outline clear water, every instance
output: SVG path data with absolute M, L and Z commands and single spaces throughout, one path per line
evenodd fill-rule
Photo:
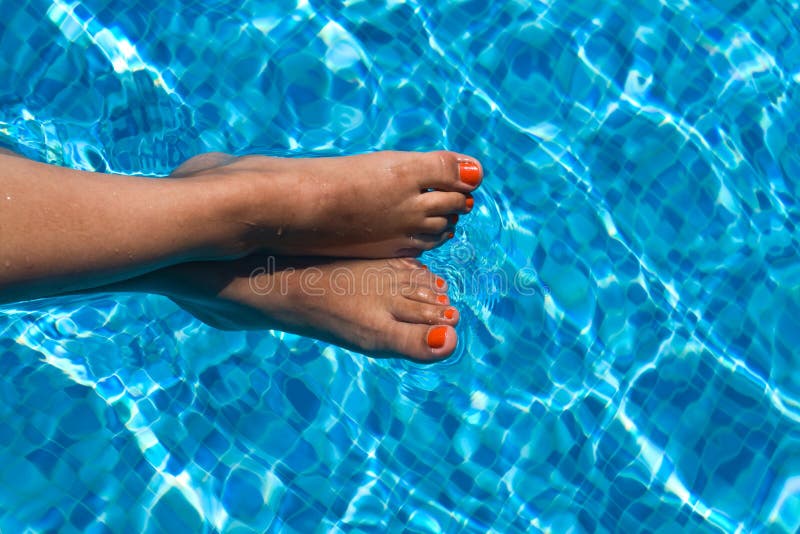
M 794 532 L 800 528 L 800 268 L 797 231 L 800 165 L 800 7 L 796 1 L 429 2 L 291 1 L 163 3 L 98 0 L 3 2 L 0 32 L 0 143 L 36 158 L 85 169 L 161 175 L 195 153 L 213 150 L 301 155 L 354 153 L 379 149 L 454 149 L 480 156 L 488 175 L 477 204 L 455 241 L 425 259 L 449 278 L 462 314 L 460 347 L 452 359 L 433 366 L 373 360 L 313 341 L 279 333 L 224 333 L 205 326 L 160 297 L 108 295 L 54 299 L 3 307 L 0 321 L 0 530 L 82 532 L 318 532 L 329 531 L 488 532 Z

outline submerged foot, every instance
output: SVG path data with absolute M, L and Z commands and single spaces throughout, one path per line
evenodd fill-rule
M 168 284 L 170 297 L 202 321 L 220 329 L 277 329 L 326 341 L 374 357 L 403 357 L 418 361 L 437 361 L 452 355 L 458 339 L 454 328 L 459 319 L 458 311 L 448 302 L 446 282 L 412 259 L 366 260 L 318 260 L 259 258 L 251 257 L 231 262 L 207 262 L 177 266 Z
M 262 250 L 278 255 L 382 258 L 389 257 L 414 256 L 440 245 L 451 237 L 459 214 L 469 213 L 474 203 L 470 194 L 480 184 L 483 174 L 479 162 L 470 157 L 447 151 L 425 153 L 409 152 L 385 152 L 334 158 L 285 159 L 260 156 L 234 157 L 217 153 L 201 155 L 191 159 L 175 170 L 173 177 L 214 177 L 224 179 L 241 199 L 226 221 L 239 226 L 246 253 Z

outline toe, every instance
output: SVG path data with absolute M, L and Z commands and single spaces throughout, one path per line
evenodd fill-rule
M 449 217 L 439 216 L 437 217 L 429 217 L 424 220 L 421 226 L 420 231 L 424 233 L 433 234 L 439 234 L 445 231 L 450 226 Z
M 437 294 L 436 296 L 436 300 L 437 304 L 442 305 L 449 305 L 450 303 L 449 296 L 445 294 Z
M 457 153 L 446 151 L 434 151 L 418 155 L 420 156 L 422 167 L 418 184 L 421 189 L 436 189 L 453 190 L 454 187 L 459 187 L 459 165 Z
M 468 194 L 465 199 L 464 208 L 465 212 L 468 213 L 473 209 L 474 205 L 474 199 L 472 195 Z
M 434 297 L 422 299 L 426 302 L 435 300 L 435 294 L 443 294 L 447 293 L 449 286 L 445 279 L 425 269 L 406 270 L 399 275 L 400 288 L 403 288 L 402 294 L 410 294 L 417 289 L 424 289 L 433 291 Z
M 463 214 L 469 212 L 474 201 L 470 202 L 472 196 L 457 192 L 434 191 L 421 195 L 419 198 L 422 212 L 430 217 L 441 216 L 452 214 Z
M 466 156 L 462 156 L 458 158 L 459 176 L 460 182 L 472 188 L 477 188 L 483 180 L 483 170 L 479 161 L 473 158 Z
M 447 281 L 443 278 L 435 274 L 431 273 L 428 283 L 431 288 L 438 293 L 445 294 L 447 293 L 448 287 Z
M 425 350 L 420 352 L 415 358 L 424 361 L 432 362 L 441 360 L 451 355 L 455 349 L 457 342 L 457 335 L 455 330 L 452 326 L 444 325 L 437 325 L 428 328 L 424 337 Z
M 400 322 L 395 322 L 388 333 L 394 341 L 394 351 L 412 360 L 422 362 L 434 362 L 442 360 L 451 355 L 455 349 L 457 342 L 457 335 L 455 329 L 449 325 L 441 325 L 430 326 L 419 324 L 412 324 Z
M 483 175 L 483 168 L 477 160 L 468 156 L 447 151 L 436 151 L 421 155 L 423 162 L 424 172 L 420 176 L 419 185 L 421 189 L 437 189 L 447 191 L 470 191 L 480 185 Z
M 440 303 L 438 297 L 442 295 L 442 294 L 429 287 L 413 284 L 415 285 L 409 285 L 400 290 L 400 294 L 408 299 L 419 302 L 433 304 Z
M 445 231 L 437 235 L 427 234 L 421 234 L 414 236 L 415 245 L 422 251 L 432 250 L 433 249 L 440 246 L 455 236 L 455 234 L 452 230 L 446 229 Z
M 440 324 L 453 325 L 457 324 L 459 316 L 456 309 L 452 306 L 419 302 L 405 298 L 397 298 L 394 303 L 392 312 L 396 319 L 403 322 L 424 324 L 431 325 Z
M 433 234 L 439 234 L 447 230 L 453 230 L 459 219 L 458 214 L 450 214 L 446 216 L 428 217 L 423 223 L 421 232 Z
M 393 241 L 393 252 L 390 254 L 397 258 L 406 257 L 417 257 L 422 253 L 433 249 L 440 246 L 455 236 L 455 230 L 447 227 L 444 231 L 438 234 L 428 234 L 424 233 L 416 234 L 404 238 L 400 238 Z

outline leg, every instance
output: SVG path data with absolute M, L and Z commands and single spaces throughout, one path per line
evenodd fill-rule
M 132 291 L 157 293 L 167 296 L 206 323 L 221 329 L 276 329 L 324 340 L 373 357 L 402 357 L 425 362 L 438 361 L 452 354 L 458 340 L 454 328 L 460 318 L 457 310 L 450 305 L 445 281 L 425 269 L 414 259 L 358 260 L 281 259 L 254 256 L 229 262 L 204 262 L 178 265 L 100 289 L 107 291 Z
M 179 262 L 238 258 L 260 250 L 280 255 L 383 257 L 416 255 L 448 240 L 459 213 L 467 213 L 473 205 L 469 193 L 479 185 L 483 173 L 476 160 L 450 152 L 418 153 L 383 152 L 342 158 L 282 159 L 257 156 L 221 159 L 213 154 L 192 160 L 176 171 L 182 180 L 159 180 L 85 172 L 48 165 L 7 154 L 0 155 L 0 302 L 33 298 L 108 284 Z
M 235 195 L 207 179 L 166 181 L 84 172 L 35 162 L 3 152 L 0 159 L 0 302 L 39 297 L 69 290 L 92 287 L 137 275 L 162 266 L 185 260 L 220 257 L 236 252 L 236 235 L 231 224 L 225 225 L 220 209 Z

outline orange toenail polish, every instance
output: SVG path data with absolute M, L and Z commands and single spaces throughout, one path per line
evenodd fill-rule
M 447 327 L 443 326 L 438 326 L 431 329 L 428 334 L 427 338 L 427 342 L 430 348 L 440 348 L 444 346 L 446 339 Z
M 427 266 L 423 264 L 422 266 L 421 264 L 421 267 L 423 270 L 427 270 L 428 268 Z
M 476 163 L 468 161 L 461 161 L 459 164 L 459 174 L 462 181 L 468 185 L 477 186 L 481 179 L 481 172 L 480 168 Z
M 453 214 L 449 216 L 448 219 L 449 224 L 454 225 L 458 222 L 459 218 L 459 217 L 457 214 Z
M 441 278 L 439 278 L 437 277 L 435 282 L 437 287 L 439 288 L 443 288 L 445 284 L 445 281 Z
M 437 298 L 437 302 L 441 304 L 446 304 L 447 302 L 447 297 L 444 295 L 439 295 Z
M 455 234 L 452 232 L 450 232 L 447 237 L 449 238 L 447 239 L 451 239 L 453 238 Z
M 472 210 L 472 209 L 474 205 L 474 198 L 470 197 L 468 197 L 465 202 L 467 210 Z
M 447 319 L 452 319 L 454 316 L 455 312 L 455 308 L 449 308 L 445 310 L 443 316 Z

